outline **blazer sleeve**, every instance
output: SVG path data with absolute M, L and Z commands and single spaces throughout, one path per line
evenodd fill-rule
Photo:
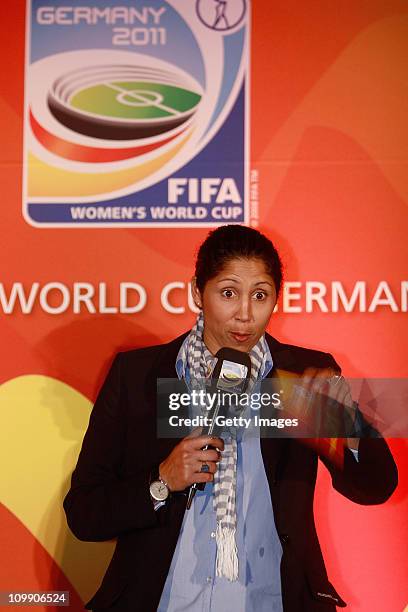
M 122 399 L 121 363 L 122 357 L 120 352 L 115 358 L 93 408 L 76 467 L 72 475 L 71 487 L 63 502 L 68 524 L 75 536 L 83 541 L 102 541 L 112 539 L 127 531 L 149 527 L 157 525 L 158 521 L 150 496 L 149 489 L 150 469 L 143 468 L 140 472 L 125 478 L 120 476 L 126 419 L 125 405 Z
M 342 469 L 332 463 L 327 457 L 320 455 L 321 459 L 331 474 L 333 487 L 340 493 L 355 503 L 367 505 L 383 504 L 392 494 L 398 485 L 398 470 L 386 441 L 373 430 L 374 437 L 361 437 L 359 442 L 358 455 L 358 462 L 349 448 L 344 447 L 344 459 Z
M 328 469 L 331 475 L 333 487 L 341 494 L 357 504 L 372 505 L 384 503 L 392 494 L 398 485 L 398 470 L 386 441 L 367 423 L 359 411 L 360 425 L 360 431 L 364 431 L 363 437 L 360 438 L 357 461 L 350 449 L 344 446 L 344 459 L 342 470 L 329 460 L 326 456 L 320 455 L 322 461 Z M 341 368 L 330 353 L 325 353 L 324 362 L 320 366 L 332 368 L 340 374 Z

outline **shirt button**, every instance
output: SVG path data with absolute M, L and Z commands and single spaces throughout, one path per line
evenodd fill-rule
M 212 583 L 212 577 L 210 576 L 209 577 L 208 576 L 206 580 L 207 582 L 208 583 Z
M 216 537 L 216 533 L 214 532 L 215 531 L 211 532 L 210 536 L 212 537 L 210 538 L 215 538 Z

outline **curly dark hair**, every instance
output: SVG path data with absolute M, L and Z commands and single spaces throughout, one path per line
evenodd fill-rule
M 255 258 L 263 261 L 267 272 L 272 277 L 278 296 L 282 282 L 282 263 L 278 253 L 272 242 L 261 232 L 243 225 L 224 225 L 210 232 L 198 251 L 195 270 L 196 284 L 201 294 L 208 280 L 216 276 L 231 259 L 240 258 Z

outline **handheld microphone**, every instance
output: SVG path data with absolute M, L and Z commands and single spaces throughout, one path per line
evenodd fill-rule
M 224 347 L 219 350 L 216 355 L 217 361 L 211 379 L 210 391 L 213 393 L 218 391 L 239 394 L 243 393 L 248 386 L 251 370 L 251 362 L 248 354 L 231 348 Z M 209 419 L 210 424 L 201 435 L 213 435 L 216 426 L 216 422 L 221 407 L 219 401 L 214 407 L 211 415 Z M 190 508 L 197 489 L 203 490 L 206 483 L 193 483 L 190 488 L 186 508 Z M 201 450 L 207 450 L 212 447 L 208 443 Z

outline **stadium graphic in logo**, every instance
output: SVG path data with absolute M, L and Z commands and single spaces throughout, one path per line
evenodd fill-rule
M 119 19 L 116 5 L 108 6 L 102 11 L 89 7 L 67 9 L 61 0 L 55 0 L 55 6 L 29 5 L 29 50 L 26 68 L 25 113 L 25 166 L 23 211 L 27 222 L 37 226 L 123 226 L 216 225 L 226 221 L 244 222 L 247 217 L 248 94 L 245 85 L 248 57 L 248 36 L 245 20 L 229 33 L 210 28 L 202 22 L 193 3 L 188 8 L 175 10 L 176 0 L 156 1 L 150 8 L 138 1 L 124 0 Z M 189 188 L 190 178 L 198 184 L 211 180 L 217 181 L 210 198 Z M 152 41 L 148 44 L 123 46 L 126 31 Z M 114 28 L 116 18 L 122 24 L 125 17 L 153 27 Z M 230 0 L 229 17 L 242 12 L 243 0 Z M 186 189 L 172 188 L 172 177 L 184 177 L 186 171 Z M 64 19 L 59 23 L 59 6 L 64 7 Z M 59 32 L 64 24 L 64 36 Z
M 124 65 L 120 66 L 96 66 L 80 69 L 56 79 L 48 96 L 48 104 L 54 117 L 68 128 L 85 135 L 103 139 L 126 140 L 143 138 L 161 135 L 185 123 L 194 114 L 202 97 L 202 92 L 191 90 L 191 84 L 187 83 L 177 74 L 151 68 L 146 70 L 141 66 Z

